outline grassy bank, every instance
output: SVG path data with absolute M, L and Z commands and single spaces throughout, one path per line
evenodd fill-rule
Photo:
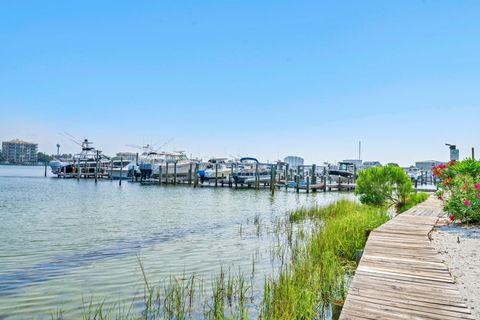
M 335 300 L 344 300 L 347 292 L 350 279 L 349 275 L 354 268 L 356 251 L 363 248 L 365 244 L 365 231 L 374 229 L 382 224 L 388 219 L 384 210 L 366 206 L 350 201 L 340 201 L 325 208 L 301 209 L 290 213 L 289 218 L 290 223 L 298 223 L 308 220 L 313 224 L 313 231 L 303 240 L 297 241 L 293 244 L 290 264 L 285 264 L 277 276 L 266 280 L 264 288 L 261 317 L 263 319 L 316 319 L 324 317 L 331 302 Z

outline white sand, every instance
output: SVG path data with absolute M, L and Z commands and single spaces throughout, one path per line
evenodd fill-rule
M 456 226 L 440 226 L 432 232 L 432 245 L 439 251 L 457 282 L 461 294 L 466 304 L 471 310 L 473 315 L 476 319 L 480 319 L 480 227 L 478 226 L 469 228 Z

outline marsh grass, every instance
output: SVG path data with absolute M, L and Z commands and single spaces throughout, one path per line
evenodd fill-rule
M 352 201 L 341 200 L 325 208 L 300 209 L 289 213 L 288 218 L 289 223 L 300 223 L 308 220 L 313 223 L 313 229 L 310 236 L 306 236 L 302 229 L 298 230 L 291 248 L 290 263 L 283 264 L 278 276 L 265 281 L 260 318 L 265 319 L 313 319 L 323 318 L 330 303 L 336 300 L 344 300 L 349 286 L 349 274 L 354 268 L 356 250 L 365 247 L 365 231 L 374 229 L 384 223 L 388 218 L 384 210 L 368 207 Z

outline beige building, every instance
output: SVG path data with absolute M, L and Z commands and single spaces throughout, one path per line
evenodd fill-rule
M 10 163 L 20 164 L 29 163 L 37 163 L 37 158 L 38 144 L 24 141 L 18 139 L 14 139 L 14 140 L 2 142 L 2 155 L 4 159 Z

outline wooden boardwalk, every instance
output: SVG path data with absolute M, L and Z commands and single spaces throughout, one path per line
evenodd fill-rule
M 431 197 L 423 203 L 398 216 L 371 232 L 347 296 L 340 318 L 344 320 L 349 319 L 474 319 L 471 315 L 470 311 L 463 301 L 453 278 L 441 257 L 431 245 L 428 236 L 442 213 L 441 202 Z

